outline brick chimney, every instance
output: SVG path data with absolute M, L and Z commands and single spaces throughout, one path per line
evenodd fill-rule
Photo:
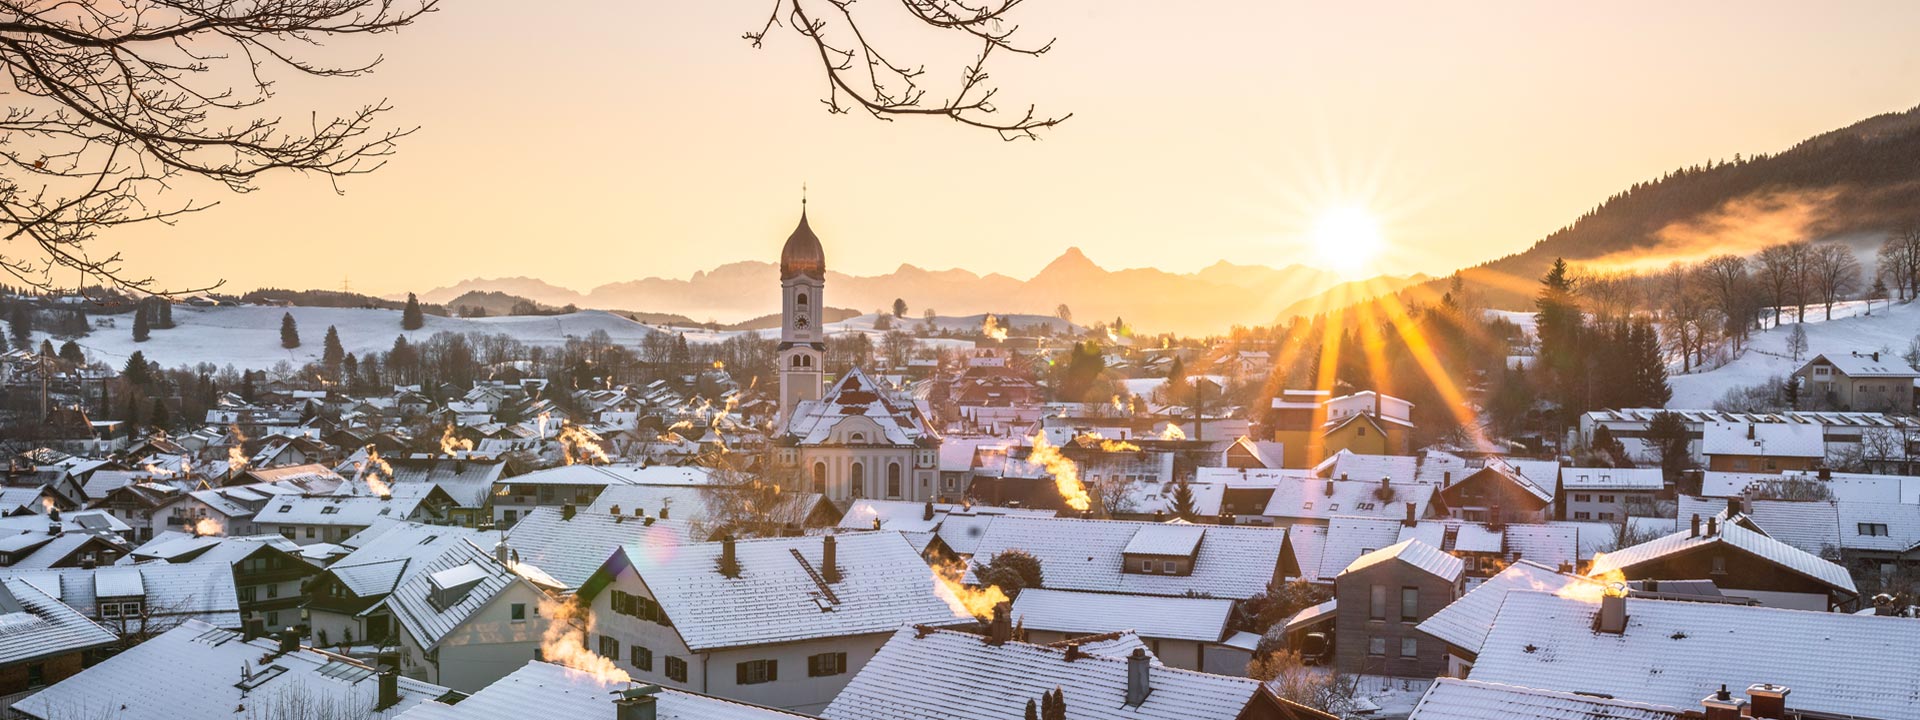
M 1329 479 L 1325 483 L 1324 490 L 1324 494 L 1327 498 L 1333 496 L 1335 489 L 1335 480 Z
M 1143 704 L 1151 693 L 1150 676 L 1150 663 L 1145 648 L 1136 647 L 1127 658 L 1127 681 L 1125 705 L 1137 707 Z
M 1706 518 L 1706 522 L 1705 537 L 1712 537 L 1716 535 L 1718 531 L 1718 516 Z
M 1752 440 L 1756 439 L 1756 425 L 1750 422 L 1747 431 L 1747 439 Z
M 1790 691 L 1788 687 L 1767 683 L 1750 685 L 1746 692 L 1751 702 L 1750 711 L 1751 717 L 1766 720 L 1786 720 L 1787 716 L 1785 700 Z
M 1733 698 L 1724 684 L 1719 690 L 1705 698 L 1701 701 L 1705 714 L 1706 720 L 1742 720 L 1747 703 Z
M 659 519 L 670 519 L 670 507 L 663 506 L 660 511 L 658 515 Z
M 374 709 L 378 711 L 397 705 L 400 699 L 398 689 L 398 671 L 399 659 L 397 654 L 389 653 L 382 653 L 379 658 L 377 668 L 377 700 Z
M 735 539 L 730 533 L 721 537 L 722 553 L 719 563 L 722 574 L 731 577 L 738 577 L 739 571 Z
M 1698 513 L 1692 515 L 1690 537 L 1696 538 L 1700 536 L 1701 526 L 1701 517 Z
M 616 708 L 615 720 L 657 720 L 657 701 L 655 696 L 662 688 L 657 685 L 645 685 L 630 688 L 620 692 L 613 701 Z
M 1402 524 L 1408 528 L 1417 527 L 1418 523 L 1418 519 L 1416 515 L 1416 508 L 1414 502 L 1407 502 L 1405 505 L 1405 516 Z
M 934 519 L 935 515 L 935 508 L 932 500 L 928 499 L 925 503 L 923 510 L 923 521 L 930 521 Z
M 1012 624 L 1010 616 L 1011 603 L 1003 601 L 994 606 L 989 626 L 987 641 L 990 645 L 1002 645 L 1012 638 Z
M 300 637 L 293 627 L 287 627 L 280 632 L 278 638 L 279 642 L 278 651 L 283 654 L 298 651 L 300 648 Z
M 822 552 L 822 564 L 821 573 L 826 583 L 838 583 L 841 579 L 837 563 L 837 538 L 832 535 L 825 535 L 823 539 Z
M 563 521 L 569 521 L 576 515 L 576 509 L 574 505 L 570 503 L 561 505 L 561 517 Z

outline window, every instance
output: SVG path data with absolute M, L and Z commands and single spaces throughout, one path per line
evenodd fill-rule
M 758 684 L 777 681 L 777 660 L 754 660 L 736 664 L 736 684 L 743 685 Z
M 844 674 L 847 669 L 847 654 L 843 652 L 832 652 L 813 655 L 808 658 L 808 677 L 823 677 Z
M 641 671 L 648 672 L 653 671 L 653 653 L 650 648 L 634 644 L 630 649 L 630 664 Z
M 658 623 L 667 626 L 672 626 L 662 607 L 652 599 L 615 590 L 610 595 L 610 605 L 614 612 Z
M 321 514 L 337 514 L 340 509 L 336 506 L 329 506 L 321 508 Z
M 1387 588 L 1382 585 L 1371 585 L 1369 616 L 1369 620 L 1385 620 L 1386 614 Z
M 1176 563 L 1173 561 L 1163 561 L 1162 566 L 1163 572 L 1170 574 L 1176 572 Z
M 34 663 L 27 666 L 27 686 L 30 688 L 38 688 L 46 685 L 45 665 L 42 663 Z
M 1612 512 L 1603 512 L 1599 514 L 1599 519 L 1603 521 L 1612 521 L 1616 519 L 1616 514 Z
M 891 498 L 896 498 L 900 496 L 901 492 L 901 466 L 897 463 L 889 463 L 888 467 L 887 482 L 887 495 Z
M 1368 648 L 1368 654 L 1374 656 L 1384 656 L 1386 653 L 1386 639 L 1383 637 L 1374 637 L 1369 639 Z
M 311 539 L 315 538 L 316 534 L 316 530 L 313 526 L 309 526 L 305 528 L 305 534 L 306 538 Z
M 853 462 L 850 468 L 849 477 L 849 486 L 852 497 L 859 498 L 865 497 L 865 484 L 864 465 L 859 462 Z M 856 434 L 856 438 L 861 437 Z
M 807 293 L 799 293 L 796 297 L 796 305 L 803 308 L 809 306 L 809 299 Z
M 280 626 L 279 615 L 277 611 L 268 612 L 266 616 L 266 624 L 270 627 L 276 627 Z
M 1716 556 L 1711 559 L 1711 574 L 1720 575 L 1727 573 L 1726 560 L 1725 556 Z
M 1612 503 L 1616 502 L 1616 496 L 1609 494 L 1600 494 L 1598 497 L 1598 502 L 1603 503 Z
M 279 586 L 276 584 L 267 584 L 267 597 L 271 599 L 279 597 Z
M 687 663 L 679 657 L 670 656 L 665 659 L 665 673 L 670 680 L 683 683 L 687 681 Z
M 1887 536 L 1889 533 L 1888 526 L 1883 523 L 1857 523 L 1858 534 L 1864 536 Z
M 617 639 L 610 636 L 602 635 L 599 639 L 599 654 L 604 657 L 615 658 L 619 657 L 620 644 Z
M 514 621 L 522 621 L 526 620 L 526 604 L 522 603 L 513 603 L 510 607 L 510 618 Z
M 255 602 L 258 588 L 250 586 L 238 588 L 238 597 L 240 602 L 245 603 Z
M 1401 638 L 1400 656 L 1404 658 L 1413 658 L 1418 656 L 1417 638 L 1410 636 Z
M 1143 573 L 1153 573 L 1153 562 L 1149 559 L 1142 559 L 1140 570 Z
M 813 492 L 824 495 L 827 490 L 827 480 L 826 478 L 827 468 L 824 462 L 817 461 L 813 468 Z
M 1578 493 L 1573 495 L 1573 500 L 1576 502 L 1587 502 L 1591 501 L 1591 495 L 1582 493 Z
M 1419 620 L 1419 592 L 1417 587 L 1408 586 L 1401 589 L 1400 608 L 1400 617 L 1403 622 L 1413 622 Z
M 1574 514 L 1574 520 L 1587 520 L 1591 519 L 1591 513 L 1587 511 L 1576 511 Z

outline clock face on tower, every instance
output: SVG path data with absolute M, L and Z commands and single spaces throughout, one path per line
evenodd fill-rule
M 796 328 L 804 328 L 808 327 L 808 320 L 805 316 L 795 317 L 794 324 Z

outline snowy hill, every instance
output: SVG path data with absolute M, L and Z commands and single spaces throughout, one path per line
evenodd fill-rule
M 1756 384 L 1790 373 L 1815 355 L 1878 352 L 1898 357 L 1906 353 L 1909 345 L 1920 331 L 1920 303 L 1896 304 L 1890 307 L 1876 302 L 1871 316 L 1865 315 L 1865 303 L 1851 302 L 1834 306 L 1834 320 L 1826 321 L 1820 308 L 1809 308 L 1805 328 L 1809 348 L 1798 363 L 1792 359 L 1785 344 L 1794 326 L 1791 322 L 1753 335 L 1748 351 L 1725 366 L 1704 372 L 1670 377 L 1669 382 L 1674 394 L 1667 406 L 1675 408 L 1710 408 L 1731 389 Z
M 412 331 L 401 330 L 401 313 L 395 310 L 311 307 L 238 307 L 194 308 L 178 305 L 174 311 L 176 328 L 152 331 L 150 341 L 135 344 L 131 336 L 131 317 L 120 317 L 116 328 L 100 328 L 78 341 L 91 357 L 118 367 L 135 349 L 165 367 L 209 362 L 223 367 L 229 364 L 241 369 L 268 369 L 285 360 L 296 367 L 319 359 L 328 326 L 337 327 L 345 351 L 356 354 L 391 349 L 396 336 L 407 336 L 410 342 L 424 340 L 438 332 L 505 334 L 531 345 L 558 346 L 569 337 L 583 337 L 602 329 L 617 343 L 632 345 L 656 330 L 611 313 L 590 310 L 566 315 L 469 318 L 425 317 L 424 328 Z M 280 346 L 279 329 L 283 313 L 292 313 L 299 330 L 302 346 L 288 351 Z

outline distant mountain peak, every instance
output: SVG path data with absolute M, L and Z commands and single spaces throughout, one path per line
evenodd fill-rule
M 1072 246 L 1042 269 L 1036 277 L 1055 275 L 1076 275 L 1105 272 L 1105 270 L 1088 258 L 1078 246 Z

